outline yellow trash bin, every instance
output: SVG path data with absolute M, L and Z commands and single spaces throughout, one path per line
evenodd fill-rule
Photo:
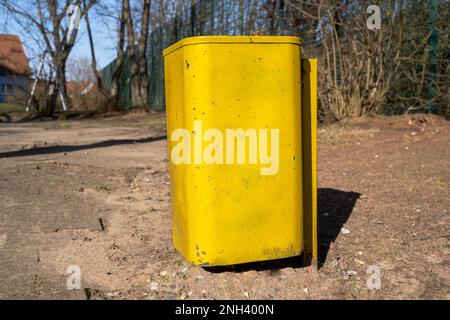
M 202 36 L 183 39 L 164 51 L 167 127 L 171 184 L 174 247 L 189 261 L 197 265 L 207 266 L 226 265 L 298 256 L 302 253 L 313 263 L 317 257 L 315 160 L 316 162 L 316 60 L 301 60 L 300 38 L 286 36 Z

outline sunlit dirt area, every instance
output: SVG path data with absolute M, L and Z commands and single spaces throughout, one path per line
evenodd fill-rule
M 190 265 L 173 247 L 171 241 L 170 181 L 168 171 L 167 144 L 164 114 L 138 114 L 73 121 L 36 121 L 25 123 L 0 124 L 0 298 L 67 299 L 339 299 L 450 299 L 450 123 L 439 117 L 424 115 L 389 117 L 369 117 L 350 122 L 319 126 L 318 160 L 319 268 L 301 266 L 298 258 L 218 268 L 203 268 Z M 81 290 L 67 290 L 70 266 L 79 266 L 81 273 Z M 380 270 L 380 284 L 378 289 L 367 287 L 374 267 Z

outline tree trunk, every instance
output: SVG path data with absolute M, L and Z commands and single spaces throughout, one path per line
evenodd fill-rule
M 57 98 L 60 99 L 61 105 L 65 104 L 68 111 L 70 104 L 70 102 L 69 97 L 67 93 L 66 76 L 66 62 L 67 62 L 64 58 L 63 61 L 62 59 L 57 67 L 56 65 L 57 75 L 57 86 L 56 91 L 58 95 Z M 52 109 L 52 115 L 56 110 L 57 109 Z M 54 108 L 57 107 L 55 103 Z
M 67 104 L 67 109 L 69 106 L 70 100 L 69 96 L 67 92 L 66 70 L 66 61 L 64 61 L 61 66 L 60 68 L 61 72 L 61 76 L 60 85 L 59 89 L 62 97 L 60 98 L 64 99 Z
M 117 108 L 119 103 L 119 83 L 122 72 L 124 54 L 125 32 L 125 12 L 124 1 L 122 4 L 122 10 L 119 29 L 118 41 L 117 62 L 112 77 L 112 82 L 111 91 L 110 104 L 113 104 L 113 108 Z
M 91 64 L 93 72 L 96 78 L 97 83 L 97 87 L 100 93 L 104 96 L 108 96 L 107 92 L 103 85 L 103 78 L 101 72 L 98 70 L 97 65 L 95 50 L 91 27 L 88 12 L 86 12 L 85 19 L 87 29 L 88 33 L 88 37 L 90 45 L 91 56 L 92 64 Z
M 130 4 L 129 0 L 124 0 L 124 12 L 126 24 L 127 32 L 127 48 L 128 56 L 130 63 L 130 82 L 132 101 L 132 107 L 142 106 L 143 104 L 141 97 L 139 93 L 140 89 L 139 84 L 139 67 L 137 61 L 134 30 L 132 17 L 131 12 Z
M 247 23 L 247 29 L 246 31 L 247 35 L 253 35 L 255 31 L 255 26 L 256 16 L 258 7 L 258 2 L 257 0 L 253 0 L 251 7 L 251 11 L 250 11 Z
M 142 105 L 148 105 L 148 71 L 147 48 L 147 43 L 149 28 L 149 24 L 150 8 L 151 0 L 144 0 L 143 3 L 142 17 L 141 28 L 141 33 L 139 41 L 139 77 L 140 81 L 139 86 L 139 93 Z
M 45 108 L 42 112 L 43 115 L 49 117 L 53 115 L 56 108 L 57 96 L 57 92 L 56 83 L 54 83 L 49 85 L 49 92 L 47 101 L 46 99 L 46 104 Z

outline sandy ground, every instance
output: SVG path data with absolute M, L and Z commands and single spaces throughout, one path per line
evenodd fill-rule
M 450 196 L 450 123 L 436 117 L 425 116 L 363 119 L 352 123 L 320 127 L 318 178 L 320 269 L 300 267 L 298 258 L 224 268 L 206 269 L 189 265 L 171 245 L 170 191 L 164 122 L 164 115 L 136 115 L 97 120 L 0 124 L 0 298 L 67 299 L 220 299 L 392 299 L 450 299 Z M 81 273 L 81 290 L 67 290 L 70 266 L 79 266 Z M 369 265 L 381 270 L 380 288 L 371 290 L 367 287 Z

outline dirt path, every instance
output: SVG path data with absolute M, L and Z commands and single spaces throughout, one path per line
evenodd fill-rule
M 321 266 L 319 271 L 309 268 L 300 268 L 295 259 L 208 270 L 189 265 L 171 246 L 170 191 L 163 115 L 154 115 L 141 120 L 123 118 L 98 121 L 37 123 L 14 125 L 0 124 L 0 298 L 66 298 L 151 299 L 234 298 L 238 299 L 383 298 L 450 298 L 450 200 L 448 193 L 450 182 L 450 123 L 436 117 L 407 118 L 367 119 L 345 126 L 330 126 L 320 129 L 319 164 L 319 227 Z M 80 266 L 82 290 L 66 291 L 67 269 L 71 265 Z M 367 290 L 368 268 L 371 264 L 381 269 L 381 289 Z M 350 232 L 343 235 L 342 226 Z

